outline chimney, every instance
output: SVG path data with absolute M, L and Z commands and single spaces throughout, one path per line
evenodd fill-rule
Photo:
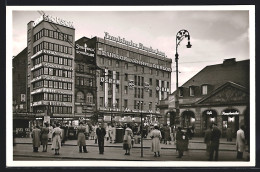
M 232 65 L 236 63 L 236 58 L 231 58 L 229 59 L 224 59 L 223 64 L 224 65 Z

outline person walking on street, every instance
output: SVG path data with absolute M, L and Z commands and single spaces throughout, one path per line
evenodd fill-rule
M 150 137 L 152 138 L 152 142 L 151 151 L 154 152 L 154 157 L 158 157 L 156 156 L 160 157 L 160 140 L 162 136 L 158 126 L 156 124 L 154 127 L 154 131 L 153 129 L 150 134 L 151 134 Z
M 184 150 L 186 149 L 185 146 L 186 145 L 185 142 L 187 136 L 184 136 L 186 135 L 182 132 L 182 128 L 180 127 L 178 127 L 178 130 L 176 134 L 176 150 L 178 151 L 178 155 L 177 158 L 182 158 Z
M 169 141 L 169 144 L 171 144 L 170 139 L 171 139 L 170 136 L 170 127 L 167 125 L 165 125 L 164 128 L 164 142 L 166 145 Z
M 227 127 L 226 136 L 227 134 L 227 141 L 232 141 L 232 129 L 229 127 Z
M 211 135 L 211 140 L 210 138 L 211 144 L 210 143 L 211 147 L 210 156 L 209 160 L 212 161 L 213 159 L 214 151 L 215 153 L 215 161 L 219 160 L 218 159 L 219 143 L 220 138 L 221 134 L 221 132 L 219 128 L 218 128 L 216 123 L 213 123 L 213 127 Z
M 130 150 L 132 147 L 131 140 L 132 142 L 132 135 L 133 133 L 131 127 L 130 129 L 130 125 L 128 122 L 127 127 L 125 130 L 125 132 L 123 142 L 123 149 L 126 150 L 125 156 L 126 155 L 130 155 Z
M 55 151 L 55 155 L 60 155 L 59 152 L 59 151 L 61 147 L 62 134 L 62 130 L 60 129 L 60 125 L 61 124 L 57 123 L 55 128 L 53 130 L 52 143 L 52 147 L 51 145 L 52 149 L 56 150 Z
M 115 143 L 116 133 L 116 128 L 113 124 L 112 126 L 111 133 L 111 139 L 112 143 Z
M 79 153 L 82 153 L 82 146 L 83 148 L 84 153 L 87 153 L 86 145 L 85 136 L 86 129 L 83 125 L 83 122 L 81 122 L 80 121 L 79 126 L 77 129 L 77 146 L 79 146 Z
M 211 138 L 212 130 L 212 126 L 211 124 L 207 130 L 206 130 L 204 138 L 204 142 L 206 145 L 206 152 L 208 156 L 209 156 L 211 148 L 211 144 L 210 146 L 211 142 Z
M 41 143 L 43 147 L 43 151 L 41 152 L 47 152 L 48 138 L 49 130 L 49 126 L 48 122 L 45 122 L 44 125 L 41 130 Z
M 41 144 L 40 137 L 41 129 L 40 131 L 38 124 L 32 131 L 32 136 L 33 148 L 33 152 L 38 152 L 38 148 L 39 148 Z
M 99 154 L 104 154 L 104 138 L 106 134 L 106 130 L 104 129 L 103 124 L 99 123 L 98 128 L 97 127 L 96 131 L 98 142 L 99 150 Z
M 236 146 L 237 154 L 237 159 L 242 159 L 243 157 L 243 153 L 245 149 L 245 136 L 244 132 L 245 128 L 244 125 L 241 125 L 239 130 L 237 132 Z

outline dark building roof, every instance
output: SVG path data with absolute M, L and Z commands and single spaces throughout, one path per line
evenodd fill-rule
M 225 59 L 223 63 L 221 64 L 207 66 L 204 68 L 194 76 L 181 86 L 181 87 L 185 87 L 187 88 L 192 85 L 196 86 L 200 86 L 204 84 L 208 84 L 213 86 L 213 90 L 219 87 L 227 82 L 233 82 L 246 88 L 247 89 L 249 89 L 250 76 L 249 73 L 250 69 L 249 68 L 249 60 L 237 61 L 234 59 Z

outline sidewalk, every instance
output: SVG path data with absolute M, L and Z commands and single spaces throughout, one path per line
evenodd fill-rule
M 190 140 L 189 141 L 189 150 L 205 150 L 206 148 L 206 146 L 204 142 L 204 138 L 195 137 Z M 236 143 L 234 138 L 232 142 L 227 142 L 225 138 L 221 138 L 220 141 L 219 151 L 236 151 Z M 14 142 L 17 144 L 32 144 L 32 139 L 30 138 L 15 138 Z M 109 141 L 105 141 L 105 147 L 122 147 L 122 143 L 110 143 Z M 171 144 L 161 144 L 161 148 L 164 149 L 176 149 L 176 146 L 172 141 Z M 143 148 L 146 149 L 150 149 L 151 145 L 151 139 L 143 139 Z M 66 140 L 64 146 L 77 146 L 77 140 Z M 94 140 L 86 140 L 86 145 L 89 146 L 98 147 L 98 145 L 97 143 L 96 145 Z M 140 148 L 141 146 L 141 144 L 134 144 L 133 147 L 136 148 Z M 51 143 L 52 142 L 49 142 L 49 146 Z

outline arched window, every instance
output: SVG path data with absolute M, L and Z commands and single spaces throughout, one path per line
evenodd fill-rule
M 79 91 L 78 93 L 77 91 L 76 102 L 84 102 L 84 96 L 83 92 Z
M 87 96 L 86 102 L 89 103 L 93 103 L 93 97 L 92 93 L 87 93 L 87 94 L 86 98 Z

